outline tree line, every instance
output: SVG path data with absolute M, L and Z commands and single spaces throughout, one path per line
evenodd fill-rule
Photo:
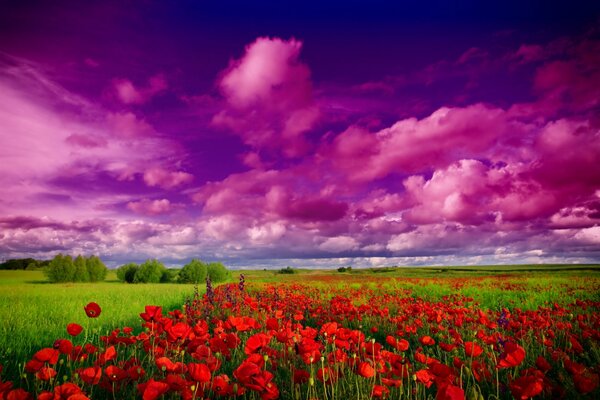
M 74 258 L 69 255 L 58 254 L 49 262 L 48 266 L 44 269 L 44 273 L 51 282 L 96 282 L 104 280 L 108 272 L 107 268 L 100 258 L 94 255 L 87 257 L 79 255 Z
M 118 279 L 123 282 L 130 283 L 166 283 L 170 282 L 189 283 L 203 283 L 208 276 L 212 282 L 220 282 L 228 280 L 231 276 L 231 272 L 220 262 L 205 263 L 197 259 L 193 259 L 181 269 L 167 269 L 162 263 L 155 259 L 150 259 L 141 264 L 130 263 L 120 266 L 116 271 Z

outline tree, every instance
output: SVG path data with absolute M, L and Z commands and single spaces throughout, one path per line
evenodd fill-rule
M 197 259 L 193 259 L 188 263 L 180 270 L 179 275 L 178 282 L 183 283 L 203 283 L 206 279 L 207 274 L 208 272 L 207 265 L 201 261 Z
M 166 269 L 162 263 L 155 259 L 150 259 L 142 263 L 137 271 L 136 271 L 133 282 L 136 283 L 160 283 L 163 273 Z
M 222 282 L 227 280 L 231 278 L 231 273 L 222 263 L 218 262 L 213 262 L 207 265 L 207 273 L 210 278 L 212 282 Z
M 86 261 L 87 270 L 88 272 L 90 282 L 102 281 L 106 278 L 107 272 L 107 268 L 103 262 L 101 261 L 99 257 L 95 256 L 90 256 Z
M 73 280 L 76 282 L 90 282 L 90 277 L 88 272 L 86 259 L 80 255 L 78 255 L 73 262 L 74 266 L 74 273 Z
M 53 258 L 45 272 L 48 278 L 52 282 L 72 282 L 74 278 L 75 270 L 72 257 L 68 255 L 64 256 L 65 255 L 59 253 Z
M 139 268 L 139 265 L 134 263 L 129 263 L 119 267 L 116 272 L 117 273 L 117 277 L 120 281 L 129 283 L 133 283 L 135 275 Z

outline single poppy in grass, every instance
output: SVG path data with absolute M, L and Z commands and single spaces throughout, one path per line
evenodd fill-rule
M 74 323 L 69 323 L 67 326 L 67 331 L 69 335 L 73 336 L 77 336 L 82 332 L 83 328 L 81 325 Z
M 93 302 L 89 302 L 84 308 L 86 315 L 90 318 L 98 318 L 101 313 L 101 309 L 100 307 L 97 303 Z

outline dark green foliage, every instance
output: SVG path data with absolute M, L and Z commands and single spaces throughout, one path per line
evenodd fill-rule
M 48 267 L 45 271 L 45 273 L 51 282 L 71 282 L 74 280 L 75 268 L 73 262 L 72 257 L 68 255 L 66 256 L 59 253 L 51 261 Z
M 90 256 L 86 261 L 86 263 L 89 279 L 90 282 L 103 281 L 106 277 L 108 270 L 104 263 L 96 256 Z
M 161 276 L 160 283 L 169 283 L 176 282 L 177 280 L 179 270 L 177 269 L 165 269 L 162 274 Z
M 163 274 L 166 269 L 164 265 L 155 259 L 149 259 L 140 265 L 134 277 L 133 283 L 160 283 L 163 276 Z
M 226 281 L 231 278 L 231 273 L 222 263 L 218 262 L 213 262 L 208 264 L 207 269 L 207 273 L 213 283 Z
M 107 268 L 97 256 L 91 256 L 87 259 L 79 255 L 74 259 L 69 255 L 58 254 L 50 262 L 48 267 L 43 271 L 51 282 L 92 282 L 101 281 L 105 279 L 107 272 Z
M 87 262 L 85 258 L 79 255 L 75 258 L 74 262 L 74 275 L 73 280 L 76 282 L 90 282 L 90 277 L 87 268 Z
M 50 260 L 38 260 L 31 258 L 26 258 L 22 259 L 10 259 L 0 264 L 0 270 L 37 270 L 45 267 L 49 265 Z
M 352 267 L 348 266 L 350 267 L 340 267 L 336 270 L 339 272 L 350 272 L 352 271 Z
M 119 267 L 116 272 L 118 279 L 122 282 L 133 283 L 135 275 L 139 268 L 139 265 L 134 263 L 129 263 Z
M 295 269 L 289 266 L 285 268 L 283 268 L 279 270 L 278 271 L 279 274 L 296 274 L 298 271 Z
M 206 264 L 201 261 L 197 259 L 193 259 L 188 263 L 181 269 L 179 273 L 178 282 L 183 283 L 203 283 L 206 279 L 208 268 Z

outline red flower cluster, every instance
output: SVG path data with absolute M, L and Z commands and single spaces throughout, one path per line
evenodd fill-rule
M 58 339 L 53 346 L 36 352 L 24 368 L 38 383 L 33 394 L 0 380 L 0 399 L 71 399 L 138 396 L 146 400 L 157 399 L 164 395 L 187 399 L 237 397 L 270 400 L 280 398 L 371 398 L 426 397 L 448 400 L 494 396 L 501 391 L 523 400 L 538 396 L 566 398 L 578 395 L 598 396 L 600 365 L 586 350 L 600 343 L 600 303 L 578 302 L 564 306 L 554 305 L 531 311 L 516 308 L 494 311 L 482 309 L 471 299 L 456 295 L 446 297 L 444 302 L 431 302 L 389 289 L 382 285 L 361 288 L 333 287 L 326 293 L 313 286 L 279 284 L 254 289 L 247 284 L 242 292 L 237 285 L 219 286 L 209 298 L 198 298 L 183 309 L 165 313 L 160 306 L 148 306 L 140 316 L 143 322 L 141 331 L 123 327 L 88 343 L 82 343 L 82 327 L 74 322 L 66 326 L 71 339 Z M 99 317 L 101 309 L 95 302 L 84 307 L 89 318 Z M 67 375 L 66 383 L 57 377 Z

